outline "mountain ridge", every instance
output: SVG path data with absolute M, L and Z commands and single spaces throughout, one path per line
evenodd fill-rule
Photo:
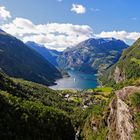
M 55 66 L 58 66 L 57 59 L 58 55 L 61 55 L 61 52 L 59 52 L 56 50 L 51 50 L 47 48 L 43 45 L 41 45 L 31 41 L 27 41 L 29 42 L 24 43 L 31 48 L 36 51 L 41 55 L 48 61 Z
M 4 72 L 10 76 L 20 78 L 24 78 L 24 79 L 40 83 L 48 85 L 50 85 L 54 84 L 55 80 L 62 77 L 60 72 L 51 64 L 43 57 L 35 51 L 31 49 L 18 39 L 10 35 L 5 32 L 3 33 L 4 32 L 0 33 L 0 67 Z
M 104 76 L 101 76 L 101 80 L 103 83 L 104 84 L 108 83 L 112 83 L 113 86 L 113 83 L 119 83 L 117 84 L 124 82 L 134 79 L 136 80 L 136 79 L 140 77 L 140 72 L 139 74 L 140 68 L 140 39 L 138 39 L 133 45 L 129 47 L 125 50 L 124 51 L 122 54 L 122 55 L 116 64 L 115 64 L 107 70 L 104 74 Z
M 128 47 L 128 45 L 123 42 L 123 41 L 112 38 L 101 38 L 99 39 L 91 38 L 87 40 L 86 40 L 71 48 L 66 48 L 68 49 L 64 50 L 63 54 L 58 57 L 58 65 L 63 68 L 65 69 L 74 68 L 83 71 L 85 70 L 86 71 L 89 69 L 94 72 L 101 72 L 103 71 L 112 65 L 117 62 L 121 55 L 122 51 Z M 84 70 L 84 67 L 88 67 L 86 68 Z

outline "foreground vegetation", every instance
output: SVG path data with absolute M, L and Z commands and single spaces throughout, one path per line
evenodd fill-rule
M 134 130 L 132 140 L 139 140 L 140 138 L 140 130 L 139 132 L 140 128 L 140 92 L 136 92 L 132 94 L 131 94 L 128 96 L 126 101 L 125 102 L 130 106 L 131 114 L 132 112 L 134 123 L 133 121 L 134 126 Z
M 120 85 L 125 84 L 130 85 L 132 80 L 132 82 L 138 79 L 139 79 L 140 75 L 140 39 L 138 39 L 132 46 L 127 48 L 123 53 L 119 60 L 116 64 L 109 68 L 108 69 L 100 78 L 101 81 L 103 85 L 109 86 L 113 86 L 117 83 L 120 83 Z M 116 68 L 118 68 L 117 72 L 116 69 Z
M 100 79 L 103 85 L 107 85 L 107 87 L 102 87 L 94 89 L 90 89 L 82 91 L 70 90 L 60 90 L 56 91 L 52 90 L 45 86 L 31 82 L 18 79 L 11 78 L 6 75 L 2 72 L 0 72 L 0 139 L 29 140 L 75 140 L 76 137 L 79 140 L 106 140 L 110 130 L 108 124 L 108 120 L 110 113 L 110 104 L 116 98 L 114 92 L 128 86 L 133 86 L 134 89 L 140 86 L 140 78 L 139 52 L 140 40 L 138 40 L 133 46 L 124 51 L 124 52 L 118 63 L 110 68 Z M 129 108 L 133 115 L 133 123 L 134 127 L 133 138 L 134 140 L 138 140 L 140 137 L 140 131 L 139 133 L 140 125 L 140 91 L 129 95 L 129 90 L 127 91 L 128 96 L 124 102 L 128 104 L 128 108 Z M 118 77 L 114 76 L 114 71 L 117 65 L 119 69 L 118 71 Z M 120 80 L 116 82 L 114 77 Z M 120 93 L 125 94 L 124 89 Z M 113 130 L 115 130 L 115 126 L 112 126 Z M 115 113 L 113 118 L 116 119 Z
M 108 105 L 111 95 L 111 88 L 101 89 L 94 89 L 82 91 L 83 92 L 73 90 L 55 91 L 50 89 L 45 86 L 41 85 L 31 82 L 25 81 L 21 79 L 16 79 L 10 78 L 6 75 L 0 71 L 0 139 L 29 140 L 27 139 L 34 140 L 44 139 L 53 140 L 74 140 L 75 136 L 80 139 L 90 140 L 91 139 L 95 139 L 99 137 L 104 138 L 107 132 L 107 124 L 106 124 L 108 112 Z

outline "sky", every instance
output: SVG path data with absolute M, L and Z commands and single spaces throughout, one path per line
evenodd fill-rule
M 64 50 L 68 47 L 72 47 L 81 42 L 87 39 L 92 37 L 96 38 L 105 37 L 112 37 L 123 40 L 127 43 L 130 44 L 140 37 L 140 7 L 139 9 L 140 4 L 140 0 L 0 0 L 0 29 L 1 29 L 15 36 L 25 42 L 29 41 L 33 41 L 42 45 L 44 45 L 48 48 L 60 50 Z

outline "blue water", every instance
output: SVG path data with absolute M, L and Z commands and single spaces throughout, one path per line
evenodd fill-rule
M 70 70 L 72 71 L 68 71 L 68 72 L 70 76 L 71 77 L 67 77 L 57 80 L 56 83 L 58 85 L 52 86 L 49 88 L 56 89 L 77 89 L 81 90 L 85 89 L 94 88 L 98 86 L 97 77 L 95 74 L 91 74 L 83 73 L 78 71 Z

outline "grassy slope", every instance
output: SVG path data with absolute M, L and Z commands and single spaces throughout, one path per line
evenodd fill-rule
M 101 88 L 93 89 L 94 93 L 94 95 L 96 103 L 95 103 L 88 108 L 87 112 L 88 114 L 81 128 L 81 138 L 84 140 L 103 140 L 107 138 L 108 131 L 107 122 L 108 116 L 110 111 L 109 110 L 109 104 L 111 100 L 114 95 L 112 88 L 106 87 L 108 88 Z
M 113 79 L 113 74 L 116 67 L 117 65 L 121 71 L 122 74 L 125 75 L 125 82 L 129 81 L 130 80 L 135 80 L 139 78 L 140 76 L 140 71 L 139 73 L 140 69 L 140 39 L 138 39 L 133 45 L 124 51 L 119 61 L 114 65 L 107 70 L 100 79 L 102 81 L 103 85 L 109 85 L 113 86 L 115 83 L 115 81 Z
M 54 91 L 50 89 L 45 86 L 30 82 L 19 79 L 8 78 L 5 74 L 0 73 L 0 134 L 0 138 L 19 139 L 37 139 L 37 140 L 41 139 L 66 140 L 70 140 L 74 139 L 75 131 L 78 130 L 80 131 L 79 138 L 89 140 L 92 138 L 96 139 L 97 138 L 104 139 L 107 134 L 107 124 L 106 124 L 108 113 L 108 105 L 111 94 L 110 93 L 113 89 L 109 88 L 92 89 L 88 91 L 87 90 L 82 92 L 69 90 L 61 91 Z M 97 131 L 93 132 L 93 126 L 95 122 Z M 65 97 L 68 93 L 70 97 L 67 100 Z
M 65 140 L 70 140 L 74 139 L 75 132 L 71 122 L 70 118 L 65 110 L 69 109 L 69 106 L 65 105 L 63 106 L 67 106 L 64 109 L 62 105 L 65 104 L 65 100 L 62 99 L 60 95 L 44 86 L 30 82 L 15 80 L 14 81 L 2 74 L 0 74 L 0 125 L 0 138 L 3 139 L 13 139 L 17 140 L 21 139 L 38 139 L 36 140 L 42 139 Z

